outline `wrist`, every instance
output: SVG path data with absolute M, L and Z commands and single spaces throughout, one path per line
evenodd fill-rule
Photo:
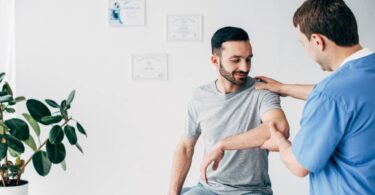
M 215 148 L 220 150 L 223 151 L 225 150 L 225 142 L 222 140 L 221 140 L 215 144 Z
M 291 142 L 285 138 L 281 139 L 279 139 L 277 145 L 278 143 L 278 145 L 280 152 L 287 150 L 290 146 L 291 148 Z
M 290 85 L 281 83 L 279 89 L 279 94 L 283 96 L 288 96 L 288 86 Z

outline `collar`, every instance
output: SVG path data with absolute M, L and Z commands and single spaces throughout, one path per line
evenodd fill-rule
M 372 54 L 374 52 L 371 52 L 369 48 L 364 48 L 354 53 L 344 60 L 344 61 L 340 66 L 340 67 L 350 61 L 358 59 Z

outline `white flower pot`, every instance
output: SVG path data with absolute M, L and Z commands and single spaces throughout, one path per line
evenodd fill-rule
M 4 187 L 0 186 L 0 195 L 28 195 L 28 183 L 26 180 L 25 183 L 17 186 L 10 186 Z

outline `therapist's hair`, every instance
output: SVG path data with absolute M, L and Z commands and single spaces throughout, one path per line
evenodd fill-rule
M 240 28 L 236 27 L 227 26 L 227 27 L 220 28 L 220 29 L 216 31 L 211 39 L 211 44 L 212 54 L 216 54 L 220 56 L 221 54 L 222 49 L 222 45 L 224 42 L 231 41 L 249 41 L 249 37 L 246 31 Z
M 293 23 L 295 27 L 299 26 L 301 32 L 310 40 L 312 34 L 316 33 L 323 35 L 340 46 L 351 46 L 355 45 L 359 43 L 358 29 L 356 20 L 354 15 L 350 9 L 343 0 L 306 0 L 297 10 L 294 15 L 293 19 Z

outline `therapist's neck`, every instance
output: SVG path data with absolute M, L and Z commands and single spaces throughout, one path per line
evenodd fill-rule
M 358 51 L 362 49 L 362 47 L 360 44 L 356 44 L 356 45 L 348 47 L 345 47 L 334 45 L 330 52 L 331 54 L 330 66 L 333 71 L 337 70 L 344 61 L 352 55 Z

